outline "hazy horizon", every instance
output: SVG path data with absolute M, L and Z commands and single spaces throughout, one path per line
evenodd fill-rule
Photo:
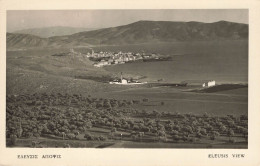
M 7 11 L 7 32 L 12 32 L 20 30 L 37 28 L 58 27 L 92 28 L 95 29 L 112 27 L 129 24 L 135 22 L 142 20 L 153 21 L 177 21 L 184 22 L 195 21 L 208 23 L 215 22 L 223 20 L 233 22 L 248 24 L 248 9 L 155 9 L 139 9 L 137 10 L 45 10 L 47 11 L 39 10 L 13 10 Z

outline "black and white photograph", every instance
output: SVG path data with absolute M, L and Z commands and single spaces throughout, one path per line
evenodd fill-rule
M 99 0 L 47 0 L 43 1 L 27 0 L 0 0 L 0 166 L 28 166 L 32 165 L 67 166 L 171 166 L 175 165 L 184 166 L 245 166 L 258 166 L 260 151 L 260 102 L 259 74 L 260 68 L 259 44 L 260 40 L 260 0 L 231 0 L 227 1 L 211 0 L 182 1 L 178 0 Z
M 248 149 L 248 50 L 249 30 L 248 9 L 105 9 L 93 10 L 8 10 L 6 16 L 6 120 L 5 143 L 7 148 L 132 148 L 189 149 Z

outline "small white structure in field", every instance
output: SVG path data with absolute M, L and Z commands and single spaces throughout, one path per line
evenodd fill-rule
M 126 79 L 123 78 L 122 73 L 121 71 L 121 79 L 120 80 L 116 80 L 111 82 L 109 82 L 109 84 L 113 84 L 128 85 L 135 85 L 148 83 L 146 82 L 132 81 L 130 79 L 130 81 Z
M 211 80 L 211 81 L 206 82 L 202 84 L 202 87 L 211 87 L 216 85 L 216 84 L 215 80 Z
M 126 79 L 123 79 L 122 72 L 121 73 L 121 84 L 127 84 L 128 83 Z
M 128 83 L 126 79 L 121 79 L 121 84 L 127 84 Z

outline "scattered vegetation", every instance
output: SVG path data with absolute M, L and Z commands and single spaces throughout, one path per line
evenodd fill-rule
M 223 143 L 223 137 L 228 138 L 225 142 L 235 143 L 237 138 L 243 138 L 247 143 L 248 131 L 248 120 L 247 115 L 236 117 L 231 115 L 219 117 L 220 116 L 211 116 L 205 113 L 204 115 L 184 114 L 173 112 L 161 112 L 154 110 L 135 110 L 132 105 L 147 102 L 148 98 L 142 101 L 138 100 L 118 100 L 112 99 L 96 98 L 89 96 L 62 94 L 35 93 L 31 95 L 7 95 L 6 125 L 7 127 L 6 134 L 7 140 L 10 146 L 14 146 L 19 139 L 25 139 L 45 137 L 51 137 L 56 139 L 65 140 L 105 141 L 110 140 L 122 140 L 133 141 L 152 142 L 156 141 L 163 142 L 179 142 L 194 143 L 204 141 L 215 141 L 221 138 Z

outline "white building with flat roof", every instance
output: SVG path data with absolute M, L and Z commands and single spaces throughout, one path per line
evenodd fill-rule
M 216 81 L 214 80 L 210 80 L 212 81 L 208 81 L 202 84 L 202 87 L 211 87 L 216 85 Z

